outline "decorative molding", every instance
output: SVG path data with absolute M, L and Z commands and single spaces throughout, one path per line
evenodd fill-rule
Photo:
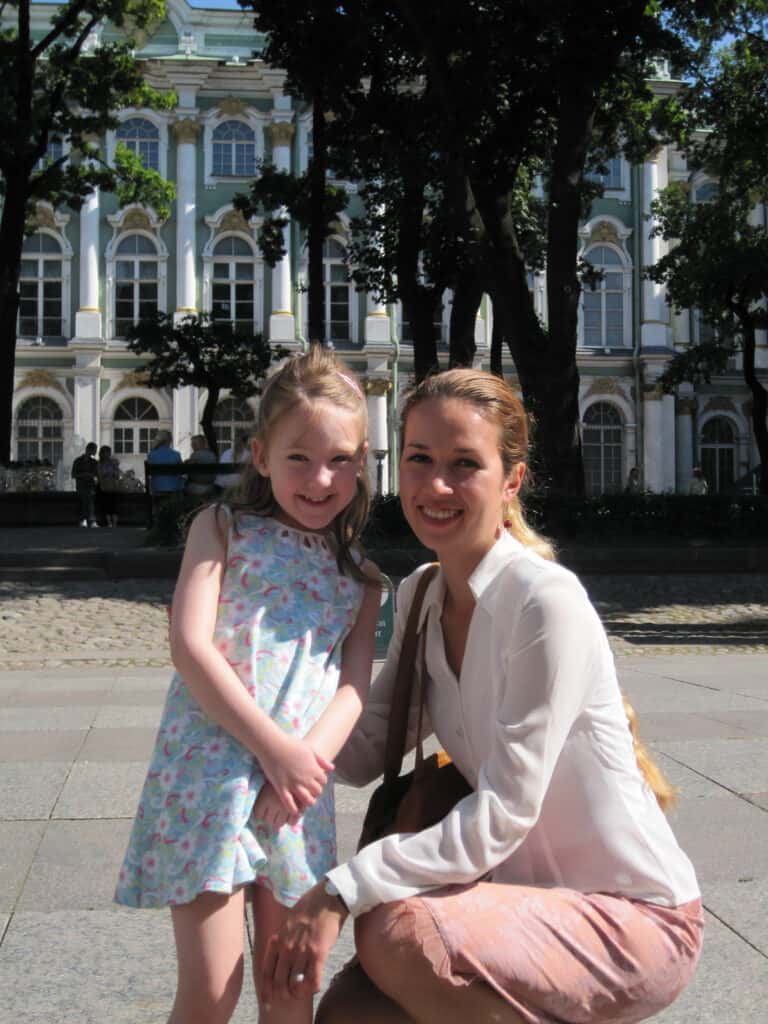
M 219 111 L 223 114 L 231 116 L 243 114 L 247 109 L 248 105 L 243 99 L 230 95 L 219 101 L 218 106 Z
M 201 130 L 201 125 L 196 121 L 190 118 L 185 118 L 172 123 L 172 130 L 177 144 L 196 143 Z
M 54 209 L 50 203 L 43 201 L 37 201 L 34 212 L 31 218 L 32 224 L 38 228 L 46 228 L 58 234 L 63 234 L 63 230 L 69 222 L 71 216 L 61 213 Z
M 134 388 L 145 388 L 149 386 L 148 381 L 148 373 L 145 371 L 130 371 L 123 376 L 116 384 L 114 390 L 116 391 Z
M 711 397 L 704 408 L 704 412 L 717 412 L 717 411 L 733 413 L 738 413 L 734 403 L 731 399 L 724 397 Z
M 376 377 L 368 377 L 363 380 L 363 385 L 366 395 L 372 396 L 384 396 L 391 392 L 392 388 L 392 381 L 386 378 Z
M 661 384 L 657 383 L 648 383 L 643 385 L 643 401 L 659 401 L 666 397 L 666 394 Z
M 274 121 L 268 125 L 273 147 L 282 146 L 290 146 L 292 142 L 295 132 L 295 127 L 293 123 L 286 121 Z
M 114 214 L 108 215 L 106 219 L 113 229 L 113 240 L 120 233 L 131 230 L 138 230 L 145 231 L 153 235 L 157 235 L 163 222 L 152 208 L 133 204 L 120 210 Z
M 134 209 L 125 216 L 122 226 L 124 230 L 143 230 L 152 231 L 152 224 L 150 218 L 146 212 L 142 210 Z
M 43 369 L 36 369 L 28 372 L 21 381 L 17 390 L 25 388 L 53 388 L 63 393 L 64 391 L 61 382 L 48 371 Z
M 248 232 L 249 228 L 241 211 L 232 209 L 225 213 L 217 225 L 220 232 L 229 231 L 235 231 Z
M 625 393 L 619 382 L 614 378 L 600 377 L 602 378 L 595 378 L 591 383 L 586 393 L 587 397 L 597 395 L 617 395 L 621 397 L 625 397 Z

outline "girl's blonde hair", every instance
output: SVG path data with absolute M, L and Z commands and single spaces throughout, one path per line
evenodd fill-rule
M 412 409 L 419 403 L 432 399 L 456 399 L 472 403 L 482 416 L 497 427 L 499 432 L 499 452 L 505 474 L 509 474 L 517 464 L 527 461 L 529 440 L 527 412 L 513 390 L 503 379 L 483 371 L 472 369 L 453 369 L 426 378 L 406 396 L 401 415 L 401 437 L 404 437 L 406 420 Z M 555 553 L 551 543 L 535 531 L 526 520 L 519 495 L 515 495 L 511 501 L 503 505 L 502 512 L 505 528 L 522 544 L 546 559 L 555 561 Z
M 253 437 L 266 451 L 278 421 L 287 413 L 301 406 L 308 408 L 321 401 L 352 411 L 360 416 L 362 446 L 367 436 L 367 406 L 362 389 L 353 372 L 329 350 L 313 344 L 308 352 L 290 357 L 269 379 L 261 395 Z M 336 544 L 339 571 L 360 580 L 366 579 L 352 553 L 359 540 L 369 512 L 370 498 L 367 472 L 364 465 L 357 478 L 357 490 L 352 500 L 333 521 L 332 528 Z M 270 479 L 261 475 L 253 464 L 248 464 L 243 471 L 241 481 L 230 502 L 236 521 L 239 514 L 274 515 L 279 509 L 275 500 Z
M 484 371 L 472 369 L 453 369 L 426 378 L 406 396 L 401 415 L 401 438 L 404 438 L 407 417 L 415 406 L 430 399 L 455 399 L 471 403 L 484 418 L 497 426 L 499 433 L 499 452 L 505 474 L 509 474 L 516 465 L 527 460 L 529 443 L 528 418 L 523 406 L 510 386 L 502 379 Z M 636 713 L 627 698 L 622 696 L 639 770 L 651 788 L 663 812 L 671 810 L 676 802 L 676 792 L 639 738 Z M 547 560 L 556 561 L 553 546 L 527 523 L 520 499 L 518 494 L 502 510 L 505 528 L 522 544 Z

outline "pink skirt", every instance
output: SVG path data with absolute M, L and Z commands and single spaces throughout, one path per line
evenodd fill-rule
M 480 882 L 470 886 L 450 886 L 397 904 L 399 911 L 391 926 L 402 942 L 421 948 L 437 976 L 459 987 L 481 978 L 528 1024 L 630 1024 L 647 1019 L 672 1003 L 691 980 L 702 948 L 703 916 L 700 899 L 672 908 L 605 894 L 586 894 L 563 888 L 548 889 Z

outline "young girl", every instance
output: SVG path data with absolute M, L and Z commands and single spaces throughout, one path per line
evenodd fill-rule
M 369 563 L 359 564 L 355 546 L 367 515 L 366 404 L 358 383 L 332 355 L 315 346 L 309 354 L 292 358 L 270 379 L 261 398 L 252 461 L 235 504 L 204 509 L 191 526 L 173 604 L 170 647 L 177 672 L 172 681 L 116 892 L 116 901 L 134 907 L 171 907 L 179 965 L 177 994 L 168 1024 L 222 1024 L 230 1019 L 240 995 L 243 973 L 244 899 L 252 899 L 256 933 L 255 964 L 290 906 L 335 864 L 334 802 L 329 773 L 360 712 L 370 679 L 379 596 L 378 571 Z M 289 1006 L 260 1006 L 260 1024 L 310 1024 L 312 1009 L 310 996 Z

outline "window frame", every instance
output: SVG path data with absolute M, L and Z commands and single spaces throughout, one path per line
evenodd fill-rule
M 213 187 L 220 183 L 224 184 L 252 180 L 258 176 L 259 163 L 265 157 L 265 129 L 270 120 L 267 114 L 249 106 L 239 112 L 225 112 L 218 108 L 212 109 L 203 120 L 204 186 Z M 254 134 L 254 172 L 240 175 L 225 175 L 214 172 L 214 142 L 213 135 L 217 128 L 230 121 L 236 121 L 245 124 Z
M 16 339 L 23 344 L 39 344 L 38 339 L 58 342 L 68 339 L 71 335 L 71 274 L 72 248 L 63 232 L 63 227 L 70 218 L 62 219 L 61 230 L 57 231 L 38 223 L 29 238 L 39 235 L 45 235 L 53 239 L 60 249 L 59 254 L 25 254 L 22 250 L 22 264 L 25 259 L 34 259 L 38 261 L 38 274 L 36 278 L 24 278 L 21 274 L 19 279 L 20 291 L 20 300 L 16 324 Z M 36 300 L 37 308 L 36 317 L 39 328 L 45 317 L 41 311 L 45 300 L 44 291 L 40 286 L 50 279 L 40 275 L 40 265 L 44 265 L 47 258 L 51 263 L 55 260 L 61 262 L 61 275 L 58 279 L 61 283 L 61 333 L 54 335 L 46 334 L 38 331 L 34 334 L 21 334 L 21 284 L 23 280 L 36 280 L 38 285 Z
M 118 119 L 121 125 L 126 122 L 133 119 L 142 119 L 148 121 L 158 130 L 159 136 L 158 140 L 159 160 L 158 173 L 166 180 L 168 176 L 168 119 L 157 112 L 147 108 L 122 110 L 118 115 Z M 118 138 L 116 129 L 109 129 L 106 134 L 106 142 L 107 162 L 113 167 Z
M 32 461 L 36 459 L 43 460 L 49 457 L 39 453 L 46 440 L 52 443 L 57 443 L 58 457 L 47 459 L 54 468 L 63 459 L 66 430 L 68 416 L 60 401 L 49 393 L 35 391 L 19 399 L 17 404 L 13 411 L 12 423 L 13 431 L 13 447 L 17 461 Z M 19 428 L 22 422 L 19 412 L 29 403 L 34 401 L 50 403 L 59 413 L 58 417 L 47 419 L 41 417 L 27 418 L 23 421 L 25 425 L 37 423 L 41 425 L 47 423 L 57 424 L 59 429 L 59 437 L 46 438 L 40 429 L 34 438 L 23 438 L 23 444 L 35 443 L 38 447 L 38 454 L 34 456 L 22 456 L 20 452 L 20 445 L 22 441 L 19 435 Z
M 117 217 L 108 218 L 113 228 L 113 236 L 105 251 L 105 312 L 104 335 L 109 342 L 124 347 L 128 344 L 123 337 L 118 337 L 116 333 L 116 305 L 117 289 L 116 264 L 120 261 L 118 250 L 122 242 L 127 238 L 134 235 L 142 235 L 152 242 L 157 252 L 158 276 L 158 295 L 157 308 L 158 312 L 167 312 L 168 251 L 159 232 L 160 222 L 153 212 L 139 206 L 126 207 Z M 131 227 L 126 225 L 131 223 L 130 213 L 137 210 L 145 220 L 146 227 Z
M 234 264 L 251 262 L 253 268 L 253 275 L 249 282 L 252 286 L 253 304 L 253 333 L 261 333 L 264 329 L 264 261 L 253 238 L 241 231 L 226 230 L 212 235 L 203 251 L 203 309 L 213 316 L 213 291 L 217 281 L 214 275 L 214 264 L 226 261 Z M 222 258 L 216 255 L 216 247 L 229 238 L 235 238 L 244 242 L 251 250 L 252 260 L 248 261 L 243 257 L 231 256 Z M 230 286 L 230 303 L 236 305 L 236 296 L 233 297 L 232 287 L 246 282 L 244 278 L 239 279 L 230 272 L 227 282 Z M 236 318 L 227 322 L 237 323 Z
M 583 259 L 588 260 L 590 252 L 600 247 L 605 247 L 617 255 L 619 262 L 614 265 L 598 263 L 593 265 L 607 273 L 622 273 L 622 282 L 621 339 L 619 343 L 609 341 L 607 337 L 607 315 L 609 311 L 604 298 L 608 293 L 605 278 L 599 282 L 594 292 L 601 295 L 601 339 L 599 344 L 588 343 L 586 339 L 585 308 L 585 295 L 593 290 L 584 284 L 581 289 L 579 298 L 577 348 L 588 351 L 613 351 L 626 352 L 632 349 L 632 266 L 623 247 L 610 240 L 591 238 L 580 254 Z M 615 294 L 616 290 L 610 289 Z
M 583 410 L 580 419 L 585 490 L 587 494 L 621 493 L 626 475 L 625 470 L 627 425 L 623 411 L 618 404 L 600 396 Z M 600 431 L 599 453 L 600 457 L 599 473 L 601 486 L 596 490 L 592 488 L 589 474 L 590 462 L 586 454 L 587 442 L 585 433 L 589 430 Z M 601 423 L 595 424 L 588 422 L 587 417 L 602 407 L 608 409 L 618 417 L 618 423 Z M 608 447 L 618 449 L 618 464 L 614 461 L 615 479 L 611 480 L 610 486 L 606 488 L 606 451 Z M 619 438 L 606 443 L 605 434 L 609 430 L 619 430 Z M 590 442 L 589 447 L 599 447 Z

